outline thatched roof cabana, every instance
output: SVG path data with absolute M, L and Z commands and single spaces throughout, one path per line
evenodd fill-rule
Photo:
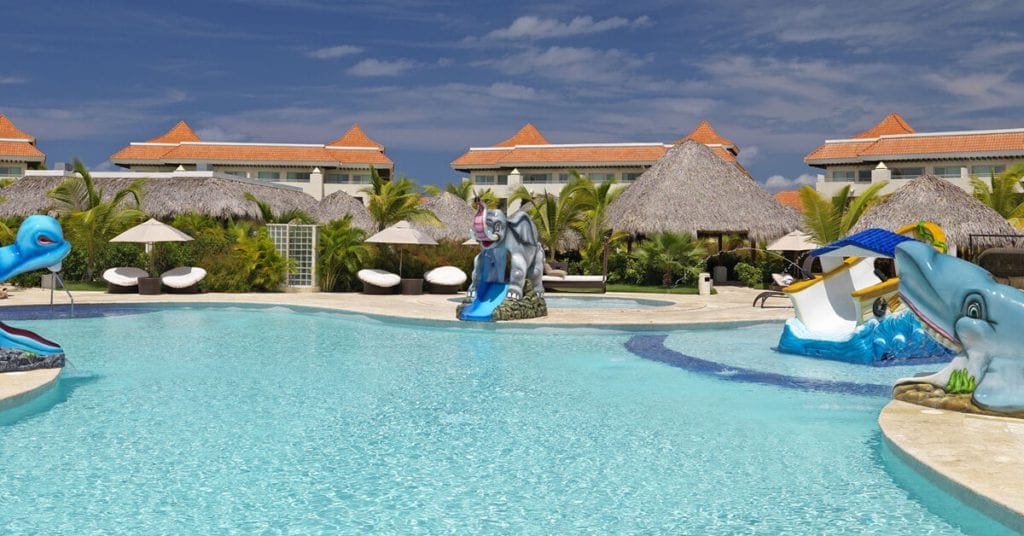
M 267 203 L 276 214 L 294 209 L 309 211 L 316 203 L 312 197 L 301 191 L 264 184 L 218 177 L 172 177 L 144 179 L 143 188 L 142 210 L 150 216 L 160 219 L 166 219 L 182 213 L 192 211 L 219 219 L 238 218 L 259 220 L 263 217 L 256 204 L 245 199 L 245 194 L 250 193 L 257 199 Z M 0 204 L 0 217 L 19 216 L 49 212 L 54 206 L 54 201 L 45 195 L 60 184 L 65 178 L 50 176 L 28 176 L 20 179 L 0 191 L 0 195 L 6 200 Z M 92 176 L 95 186 L 104 192 L 104 197 L 109 200 L 118 191 L 130 186 L 136 179 L 119 177 L 114 178 Z
M 339 190 L 325 197 L 312 209 L 311 214 L 319 223 L 326 223 L 340 219 L 347 215 L 352 215 L 352 226 L 371 233 L 376 232 L 377 227 L 363 203 L 345 192 Z
M 756 240 L 772 240 L 798 228 L 800 224 L 800 217 L 794 210 L 779 203 L 766 191 L 734 165 L 723 160 L 706 146 L 691 140 L 672 148 L 630 186 L 609 206 L 607 214 L 613 228 L 623 230 L 632 234 L 649 234 L 667 231 L 694 235 L 740 233 Z
M 1003 217 L 962 189 L 948 181 L 928 174 L 915 179 L 892 194 L 888 198 L 868 209 L 851 230 L 851 234 L 870 228 L 880 228 L 891 230 L 923 220 L 935 222 L 945 231 L 948 242 L 960 248 L 967 248 L 970 234 L 1018 234 Z M 1009 245 L 1007 239 L 975 237 L 973 245 L 985 247 Z
M 427 234 L 435 240 L 451 240 L 462 242 L 470 237 L 475 210 L 467 202 L 448 192 L 444 192 L 439 195 L 428 199 L 422 205 L 439 219 L 441 225 L 433 225 L 429 223 L 413 223 L 414 227 Z

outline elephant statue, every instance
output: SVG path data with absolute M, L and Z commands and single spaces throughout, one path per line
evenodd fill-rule
M 536 226 L 525 212 L 519 211 L 507 217 L 503 211 L 496 209 L 487 209 L 484 203 L 476 198 L 477 212 L 474 218 L 471 236 L 480 244 L 482 251 L 475 257 L 472 281 L 468 291 L 470 298 L 475 298 L 478 285 L 481 281 L 505 283 L 506 279 L 505 274 L 506 260 L 510 258 L 511 266 L 506 297 L 517 300 L 522 298 L 525 280 L 529 278 L 536 293 L 543 297 L 543 286 L 542 279 L 545 260 L 543 249 L 540 245 Z

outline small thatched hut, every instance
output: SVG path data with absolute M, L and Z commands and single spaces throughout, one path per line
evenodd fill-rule
M 377 228 L 368 211 L 362 202 L 343 191 L 339 190 L 325 197 L 312 209 L 311 214 L 319 223 L 326 223 L 340 219 L 347 215 L 352 215 L 352 225 L 369 233 L 376 232 Z
M 987 234 L 1017 235 L 1015 229 L 1000 215 L 965 191 L 950 182 L 931 175 L 924 175 L 913 180 L 892 194 L 888 198 L 867 210 L 851 230 L 851 234 L 870 228 L 881 228 L 891 230 L 923 220 L 935 222 L 945 231 L 951 254 L 956 251 L 952 247 L 967 248 L 970 235 Z M 1006 239 L 979 236 L 970 241 L 974 246 L 986 247 L 1012 245 Z
M 649 234 L 666 231 L 696 235 L 744 234 L 754 240 L 772 240 L 798 228 L 800 224 L 800 217 L 794 210 L 779 203 L 766 191 L 734 165 L 723 160 L 703 144 L 690 140 L 672 148 L 618 197 L 608 208 L 608 217 L 613 227 L 634 234 Z
M 428 199 L 422 204 L 425 208 L 435 215 L 440 222 L 439 226 L 427 223 L 413 223 L 414 227 L 427 234 L 435 240 L 451 240 L 461 242 L 470 237 L 475 211 L 467 202 L 448 192 L 444 192 Z
M 217 177 L 144 178 L 142 190 L 143 196 L 141 208 L 150 216 L 160 219 L 166 219 L 181 213 L 192 211 L 219 219 L 240 218 L 260 220 L 262 216 L 256 204 L 245 199 L 245 194 L 250 193 L 257 199 L 267 203 L 276 214 L 294 209 L 309 211 L 316 203 L 312 197 L 298 190 L 253 182 Z M 30 176 L 22 178 L 0 191 L 0 195 L 6 200 L 0 204 L 0 217 L 21 216 L 47 212 L 55 206 L 53 201 L 46 194 L 59 185 L 65 178 L 52 176 Z M 97 188 L 103 191 L 105 198 L 112 198 L 115 193 L 131 185 L 136 179 L 120 177 L 105 177 L 93 175 L 93 181 Z

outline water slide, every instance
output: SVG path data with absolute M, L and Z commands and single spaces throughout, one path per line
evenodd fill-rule
M 460 320 L 486 321 L 490 321 L 494 310 L 504 301 L 508 287 L 507 283 L 489 282 L 484 281 L 478 284 L 476 295 L 473 301 L 462 312 Z

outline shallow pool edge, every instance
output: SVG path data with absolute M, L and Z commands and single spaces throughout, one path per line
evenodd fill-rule
M 49 368 L 18 372 L 8 372 L 0 374 L 0 411 L 8 410 L 28 403 L 49 391 L 56 386 L 60 374 L 63 369 L 59 368 Z

